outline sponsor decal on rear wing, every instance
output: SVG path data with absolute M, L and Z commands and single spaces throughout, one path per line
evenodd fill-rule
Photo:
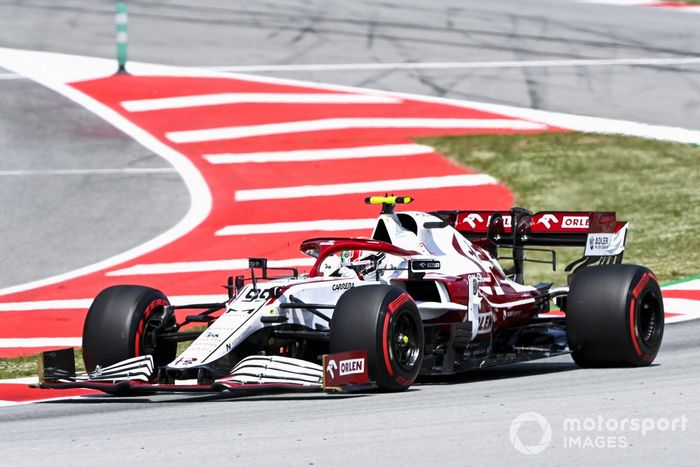
M 489 211 L 461 211 L 457 213 L 454 227 L 460 232 L 485 234 L 488 230 L 488 227 L 494 214 L 502 218 L 504 233 L 511 233 L 511 217 L 509 212 Z
M 489 211 L 485 210 L 465 211 L 443 211 L 436 214 L 455 227 L 458 231 L 471 240 L 488 240 L 499 246 L 522 245 L 566 246 L 586 246 L 586 256 L 611 256 L 619 253 L 624 247 L 624 240 L 627 223 L 623 221 L 617 221 L 615 212 L 579 211 L 545 211 L 533 213 L 520 208 L 515 208 L 509 211 Z M 513 223 L 517 225 L 514 236 Z M 613 242 L 613 234 L 617 234 Z M 594 242 L 588 242 L 590 237 Z
M 585 247 L 584 256 L 589 257 L 618 256 L 624 252 L 628 226 L 626 221 L 616 221 L 614 213 L 612 213 L 612 219 L 608 218 L 611 213 L 602 213 L 603 215 L 596 215 L 601 213 L 595 213 L 591 217 L 591 224 L 589 228 Z
M 611 220 L 615 221 L 615 213 L 582 212 L 572 211 L 565 212 L 557 211 L 546 211 L 532 214 L 529 220 L 529 232 L 534 233 L 556 233 L 573 234 L 588 233 L 591 216 L 597 214 L 613 215 Z M 458 231 L 469 233 L 487 233 L 489 225 L 494 215 L 502 218 L 502 233 L 512 234 L 512 217 L 510 212 L 506 211 L 459 211 L 456 216 L 455 226 Z

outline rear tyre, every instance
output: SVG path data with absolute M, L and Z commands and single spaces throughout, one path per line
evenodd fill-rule
M 574 275 L 567 301 L 566 317 L 568 341 L 574 361 L 582 367 L 646 366 L 651 364 L 655 358 L 662 342 L 664 327 L 664 311 L 661 290 L 655 277 L 649 269 L 634 265 L 604 265 L 584 268 Z
M 154 329 L 168 327 L 176 323 L 173 315 L 164 316 L 163 307 L 170 304 L 167 297 L 158 290 L 142 286 L 128 285 L 120 285 L 107 288 L 98 294 L 88 311 L 83 330 L 83 356 L 86 369 L 91 372 L 98 365 L 104 367 L 134 357 L 149 354 L 153 356 L 156 367 L 167 364 L 176 357 L 177 343 L 158 343 L 154 332 Z
M 330 352 L 335 353 L 359 350 L 367 350 L 369 376 L 382 390 L 391 391 L 405 390 L 415 381 L 421 367 L 424 349 L 424 337 L 422 321 L 416 304 L 402 288 L 386 285 L 368 285 L 351 289 L 342 295 L 335 308 L 331 323 Z

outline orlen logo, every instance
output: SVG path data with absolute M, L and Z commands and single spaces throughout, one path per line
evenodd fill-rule
M 561 227 L 571 229 L 587 229 L 589 226 L 589 216 L 564 216 L 562 222 Z
M 334 370 L 337 369 L 337 365 L 335 361 L 336 360 L 330 360 L 327 365 L 327 369 L 326 370 L 329 374 L 331 378 L 335 378 Z
M 545 214 L 539 219 L 538 224 L 543 224 L 547 230 L 551 229 L 552 225 L 552 223 L 554 224 L 558 223 L 558 218 L 555 216 L 551 214 Z
M 477 222 L 479 223 L 483 223 L 483 218 L 477 213 L 470 213 L 464 218 L 463 223 L 468 223 L 472 229 L 476 229 Z
M 471 227 L 469 228 L 475 229 L 479 226 L 484 223 L 484 219 L 480 214 L 476 213 L 470 213 L 462 219 L 462 224 L 466 223 Z M 509 228 L 511 227 L 511 215 L 502 215 L 503 223 L 504 227 Z M 488 216 L 486 221 L 486 225 L 489 224 L 492 216 Z
M 502 216 L 504 228 L 510 228 L 512 223 L 512 217 L 509 215 L 505 215 L 507 216 Z M 490 223 L 491 216 L 489 216 L 489 221 Z
M 364 368 L 365 360 L 361 358 L 353 359 L 341 360 L 339 364 L 339 373 L 341 376 L 353 374 L 359 374 L 364 372 Z

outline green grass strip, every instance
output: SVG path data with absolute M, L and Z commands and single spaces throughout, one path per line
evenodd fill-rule
M 38 374 L 38 362 L 41 354 L 25 356 L 12 358 L 0 359 L 0 379 L 5 379 L 35 376 Z M 82 350 L 76 347 L 75 354 L 76 371 L 81 372 L 85 371 Z M 191 342 L 179 342 L 177 352 L 178 355 L 184 351 Z M 190 331 L 200 331 L 205 329 L 205 326 L 197 326 L 187 330 Z
M 421 139 L 421 143 L 430 145 L 454 160 L 475 170 L 493 175 L 512 189 L 518 205 L 533 211 L 550 210 L 594 210 L 617 211 L 618 219 L 630 221 L 624 262 L 645 265 L 655 272 L 661 282 L 677 280 L 697 273 L 700 268 L 700 150 L 697 146 L 624 136 L 581 133 L 544 133 L 531 135 L 477 135 Z M 543 280 L 561 283 L 561 274 L 551 274 L 543 266 L 526 265 L 533 273 L 527 282 Z M 562 264 L 582 254 L 582 249 L 561 250 Z M 459 202 L 446 208 L 459 208 Z
M 681 279 L 669 281 L 661 284 L 662 287 L 666 287 L 683 283 L 688 282 L 695 280 L 700 279 L 700 274 L 697 274 L 692 276 Z

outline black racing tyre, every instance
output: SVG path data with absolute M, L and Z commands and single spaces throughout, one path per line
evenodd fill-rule
M 380 389 L 390 391 L 404 390 L 412 384 L 418 375 L 422 362 L 424 350 L 424 337 L 422 321 L 416 304 L 402 288 L 386 285 L 370 285 L 352 288 L 341 296 L 335 308 L 330 326 L 330 352 L 335 353 L 359 350 L 366 350 L 368 355 L 368 370 L 370 378 L 375 381 Z
M 164 318 L 168 326 L 174 324 L 174 315 L 163 317 L 163 307 L 170 304 L 163 292 L 147 287 L 132 285 L 120 285 L 107 288 L 97 295 L 87 314 L 83 330 L 83 357 L 86 369 L 91 372 L 98 365 L 104 367 L 126 359 L 147 354 L 152 354 L 156 367 L 167 364 L 176 357 L 177 343 L 155 343 L 152 332 L 153 326 L 159 326 Z
M 661 345 L 664 329 L 664 309 L 660 287 L 653 273 L 643 266 L 616 264 L 583 268 L 574 275 L 567 300 L 566 319 L 568 341 L 572 356 L 577 365 L 584 367 L 646 366 L 653 362 Z

